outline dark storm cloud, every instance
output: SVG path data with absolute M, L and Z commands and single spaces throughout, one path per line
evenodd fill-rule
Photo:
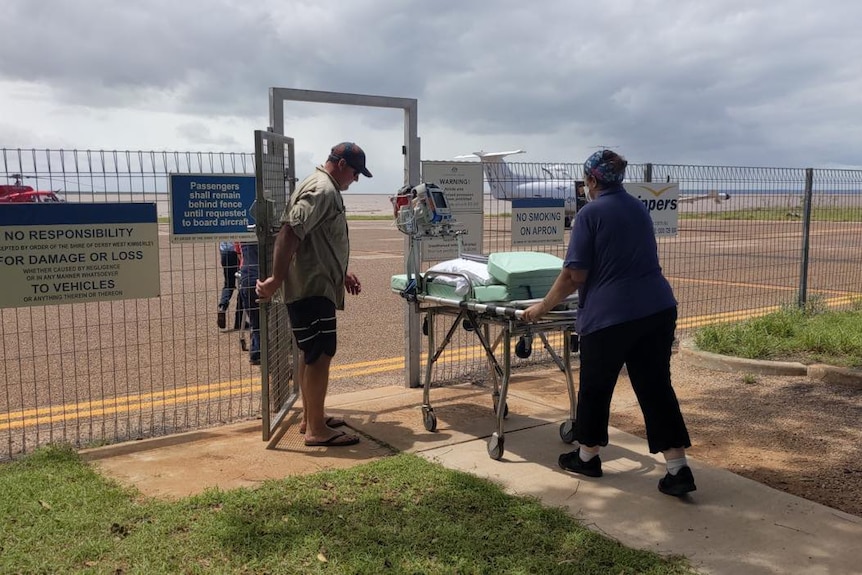
M 670 162 L 745 163 L 756 153 L 756 163 L 790 164 L 859 163 L 851 150 L 859 135 L 862 64 L 855 57 L 862 49 L 855 27 L 862 18 L 862 5 L 852 2 L 817 3 L 811 0 L 692 2 L 646 0 L 593 4 L 556 0 L 537 3 L 509 0 L 406 2 L 398 0 L 335 1 L 323 0 L 242 3 L 237 1 L 151 0 L 144 2 L 7 0 L 1 9 L 6 25 L 0 39 L 0 79 L 39 83 L 49 87 L 57 102 L 95 107 L 161 110 L 200 116 L 262 117 L 268 107 L 266 89 L 273 86 L 419 98 L 420 125 L 446 128 L 492 141 L 499 134 L 518 134 L 583 149 L 614 144 L 645 160 Z M 373 110 L 356 110 L 370 126 L 400 128 L 399 117 Z M 290 114 L 323 113 L 297 106 Z

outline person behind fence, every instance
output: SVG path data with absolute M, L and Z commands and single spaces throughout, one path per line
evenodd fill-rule
M 245 311 L 249 327 L 250 333 L 249 360 L 252 365 L 260 365 L 261 361 L 259 304 L 255 288 L 259 276 L 258 245 L 256 241 L 241 243 L 240 289 L 243 310 Z
M 303 418 L 299 431 L 305 433 L 305 444 L 309 446 L 347 446 L 359 443 L 359 437 L 333 428 L 346 424 L 343 419 L 325 414 L 325 404 L 331 361 L 336 352 L 336 311 L 344 308 L 345 291 L 355 296 L 361 292 L 360 280 L 348 270 L 349 252 L 348 227 L 341 193 L 362 175 L 371 178 L 364 151 L 355 143 L 343 142 L 332 148 L 326 162 L 300 183 L 292 195 L 281 217 L 282 226 L 275 241 L 272 277 L 257 282 L 257 293 L 262 298 L 270 298 L 283 283 L 285 299 L 294 336 L 303 356 L 298 367 L 298 377 L 303 399 Z
M 558 464 L 562 469 L 591 477 L 603 476 L 599 448 L 608 444 L 608 429 L 611 399 L 621 368 L 625 365 L 644 418 L 650 453 L 663 453 L 668 471 L 658 484 L 658 489 L 667 495 L 680 496 L 696 490 L 693 474 L 687 463 L 685 449 L 692 445 L 671 381 L 670 362 L 677 316 L 677 304 L 671 286 L 662 273 L 650 214 L 642 202 L 626 192 L 622 184 L 627 161 L 611 149 L 594 152 L 584 163 L 584 177 L 590 202 L 577 213 L 562 271 L 544 299 L 525 310 L 525 320 L 537 320 L 574 291 L 579 291 L 577 327 L 580 338 L 580 375 L 575 436 L 579 449 L 559 455 Z
M 239 254 L 236 252 L 234 242 L 224 241 L 220 241 L 219 246 L 220 262 L 223 274 L 223 284 L 218 305 L 217 318 L 217 326 L 221 329 L 225 329 L 227 312 L 231 300 L 237 283 L 237 279 L 236 275 L 239 268 Z M 235 330 L 240 328 L 242 314 L 240 301 L 241 297 L 238 291 L 237 296 L 236 309 L 234 323 Z

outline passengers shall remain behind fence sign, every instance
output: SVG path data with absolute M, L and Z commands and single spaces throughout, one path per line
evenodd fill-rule
M 247 228 L 255 223 L 250 214 L 250 209 L 255 200 L 256 188 L 255 176 L 239 174 L 171 174 L 169 178 L 169 187 L 171 214 L 170 237 L 171 243 L 228 240 L 254 240 L 257 236 Z

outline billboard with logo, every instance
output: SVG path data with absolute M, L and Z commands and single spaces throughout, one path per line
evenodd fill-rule
M 678 213 L 679 187 L 678 183 L 660 183 L 632 182 L 624 184 L 626 191 L 638 199 L 647 207 L 653 220 L 654 232 L 657 237 L 666 236 L 676 236 L 678 232 Z

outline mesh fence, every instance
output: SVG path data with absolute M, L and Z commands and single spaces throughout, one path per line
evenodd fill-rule
M 24 150 L 0 150 L 0 162 L 7 177 L 22 174 L 23 183 L 37 189 L 58 190 L 69 202 L 156 202 L 159 220 L 160 298 L 5 309 L 0 309 L 0 376 L 4 383 L 0 398 L 0 458 L 11 457 L 48 442 L 65 442 L 80 446 L 148 437 L 207 427 L 260 414 L 259 372 L 240 347 L 240 333 L 247 339 L 247 332 L 222 330 L 217 325 L 217 305 L 225 280 L 217 243 L 169 244 L 167 222 L 167 176 L 171 173 L 254 173 L 253 155 L 211 153 Z M 234 278 L 228 278 L 231 298 L 227 327 L 232 328 L 238 299 Z
M 0 310 L 0 378 L 0 459 L 13 457 L 44 443 L 60 441 L 82 446 L 176 433 L 261 415 L 260 368 L 250 363 L 247 331 L 232 331 L 238 291 L 232 290 L 225 331 L 216 326 L 217 303 L 225 281 L 217 242 L 173 244 L 169 243 L 167 180 L 170 173 L 255 174 L 254 154 L 232 153 L 0 149 L 0 165 L 6 178 L 21 174 L 23 183 L 39 190 L 56 190 L 70 202 L 155 202 L 159 216 L 160 298 L 84 303 Z M 813 301 L 836 310 L 859 304 L 862 281 L 862 171 L 631 164 L 627 175 L 633 180 L 678 182 L 684 201 L 679 204 L 679 234 L 658 240 L 660 260 L 680 303 L 680 333 L 708 324 L 765 314 L 781 306 Z M 557 245 L 513 246 L 511 240 L 511 202 L 487 196 L 484 207 L 483 252 L 538 250 L 564 257 L 568 235 Z M 461 380 L 487 374 L 487 363 L 474 335 L 458 327 L 447 352 L 435 366 L 434 380 Z M 511 183 L 529 178 L 574 187 L 583 168 L 580 164 L 509 163 Z M 536 338 L 530 358 L 515 358 L 515 367 L 550 360 Z M 270 366 L 278 381 L 291 380 L 289 355 Z M 284 401 L 289 388 L 277 388 L 270 401 L 273 409 Z M 285 333 L 287 328 L 280 310 L 266 319 Z M 573 195 L 565 203 L 570 218 L 579 204 Z M 437 324 L 436 341 L 444 338 L 447 326 Z M 288 347 L 290 338 L 275 339 L 270 345 Z M 500 330 L 491 326 L 488 339 L 496 343 Z M 559 352 L 561 337 L 552 333 L 550 341 Z
M 675 182 L 679 184 L 681 201 L 678 205 L 679 229 L 677 236 L 658 238 L 659 260 L 680 304 L 679 336 L 702 325 L 739 320 L 768 313 L 784 306 L 806 303 L 833 309 L 848 309 L 862 300 L 862 171 L 647 164 L 629 164 L 626 181 Z M 505 163 L 486 169 L 486 181 L 492 188 L 485 201 L 484 252 L 541 251 L 564 258 L 568 240 L 568 232 L 560 244 L 521 247 L 511 244 L 511 198 L 551 194 L 565 199 L 567 226 L 585 200 L 576 196 L 583 164 Z M 441 358 L 434 375 L 439 379 L 458 378 L 467 373 L 482 378 L 487 371 L 482 350 L 477 347 L 473 336 L 465 332 L 454 336 L 457 351 Z M 546 352 L 534 345 L 534 354 L 527 359 L 515 358 L 514 367 L 550 360 Z M 507 191 L 498 194 L 505 199 L 494 198 L 494 182 Z M 560 337 L 550 338 L 558 353 L 563 345 Z M 434 336 L 440 342 L 447 326 L 439 326 Z

